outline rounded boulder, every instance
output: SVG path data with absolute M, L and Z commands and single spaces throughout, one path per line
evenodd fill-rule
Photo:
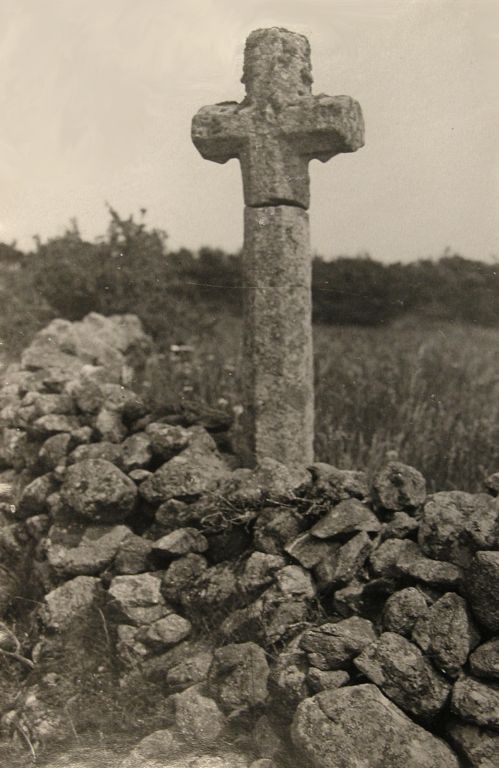
M 135 484 L 119 469 L 108 461 L 101 459 L 87 459 L 69 467 L 61 491 L 61 496 L 65 505 L 78 515 L 99 523 L 111 523 L 123 521 L 134 508 L 137 492 Z

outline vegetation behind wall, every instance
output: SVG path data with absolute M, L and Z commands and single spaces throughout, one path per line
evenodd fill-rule
M 173 340 L 183 340 L 212 322 L 214 315 L 240 314 L 242 294 L 240 254 L 227 254 L 223 250 L 204 247 L 196 253 L 184 248 L 169 252 L 166 232 L 146 227 L 145 219 L 123 218 L 111 208 L 107 233 L 94 242 L 84 241 L 74 221 L 64 235 L 42 242 L 37 238 L 34 252 L 22 253 L 14 246 L 0 244 L 0 287 L 4 309 L 0 327 L 0 336 L 6 349 L 15 349 L 24 345 L 32 334 L 54 316 L 76 320 L 93 311 L 109 314 L 127 312 L 138 314 L 150 334 L 168 344 Z M 499 269 L 497 264 L 469 260 L 447 250 L 440 259 L 407 263 L 383 264 L 372 259 L 366 254 L 327 261 L 317 255 L 313 262 L 314 321 L 319 324 L 381 326 L 416 315 L 420 321 L 453 321 L 496 327 L 499 323 Z

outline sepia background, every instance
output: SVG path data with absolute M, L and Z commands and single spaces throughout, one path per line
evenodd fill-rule
M 126 215 L 144 205 L 150 224 L 168 230 L 171 245 L 195 248 L 205 244 L 235 251 L 242 243 L 242 199 L 239 166 L 234 160 L 223 168 L 203 161 L 190 141 L 190 119 L 200 106 L 244 97 L 240 80 L 245 37 L 254 28 L 278 25 L 306 34 L 311 43 L 315 93 L 349 94 L 361 103 L 366 123 L 366 147 L 354 156 L 340 156 L 327 165 L 312 162 L 312 245 L 323 257 L 367 251 L 377 259 L 395 261 L 439 255 L 447 245 L 469 258 L 489 259 L 497 250 L 498 163 L 497 124 L 499 115 L 498 60 L 499 6 L 492 0 L 274 0 L 238 2 L 227 0 L 105 0 L 0 0 L 0 238 L 29 247 L 35 234 L 45 237 L 61 233 L 71 217 L 76 217 L 84 236 L 93 237 L 101 232 L 107 219 L 104 200 Z

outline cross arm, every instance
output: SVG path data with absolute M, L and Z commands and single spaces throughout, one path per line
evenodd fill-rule
M 362 147 L 364 143 L 364 123 L 360 104 L 348 96 L 340 96 L 332 97 L 322 94 L 301 98 L 296 103 L 286 106 L 281 116 L 281 126 L 284 133 L 292 142 L 300 155 L 320 159 L 323 163 L 338 153 L 353 152 Z
M 235 102 L 224 102 L 216 105 L 202 107 L 193 118 L 191 134 L 193 142 L 203 158 L 220 163 L 224 163 L 231 159 L 239 156 L 243 135 L 241 118 L 239 114 L 239 105 Z

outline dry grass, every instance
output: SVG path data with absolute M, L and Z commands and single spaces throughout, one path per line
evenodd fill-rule
M 344 468 L 362 468 L 372 472 L 385 458 L 388 452 L 395 452 L 399 459 L 415 466 L 424 473 L 432 490 L 452 489 L 479 490 L 484 476 L 499 469 L 499 334 L 498 330 L 448 324 L 419 327 L 414 324 L 389 328 L 319 327 L 315 329 L 316 390 L 316 458 Z M 239 350 L 240 328 L 238 321 L 224 317 L 192 342 L 192 351 L 167 353 L 151 369 L 150 395 L 157 409 L 181 403 L 183 407 L 208 414 L 230 414 L 240 403 L 240 363 Z
M 395 452 L 399 459 L 415 466 L 423 472 L 432 490 L 447 489 L 479 490 L 484 476 L 499 468 L 499 333 L 492 329 L 448 326 L 438 328 L 344 329 L 318 329 L 316 347 L 317 457 L 346 468 L 361 467 L 372 471 L 383 461 L 389 451 Z

